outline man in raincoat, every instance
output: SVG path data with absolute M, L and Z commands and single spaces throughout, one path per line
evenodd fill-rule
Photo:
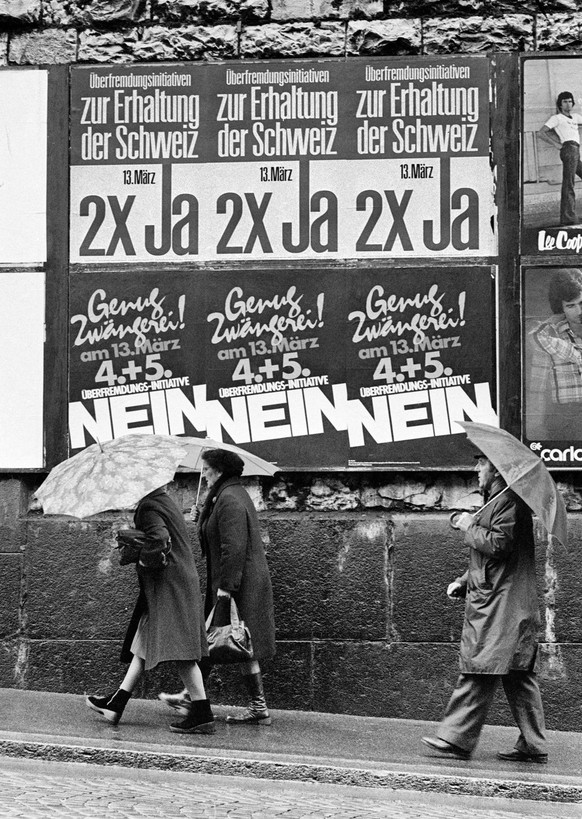
M 436 737 L 423 737 L 422 741 L 441 756 L 468 759 L 476 746 L 494 696 L 495 690 L 500 679 L 520 734 L 513 750 L 498 753 L 499 758 L 510 761 L 546 763 L 547 755 L 543 706 L 534 668 L 537 652 L 537 641 L 540 622 L 537 598 L 533 530 L 531 512 L 522 500 L 510 490 L 492 463 L 485 456 L 479 456 L 477 467 L 479 486 L 485 497 L 485 506 L 474 515 L 461 512 L 454 525 L 465 532 L 464 542 L 469 548 L 469 564 L 467 572 L 448 586 L 447 593 L 450 597 L 466 597 L 465 614 L 460 646 L 460 675 Z

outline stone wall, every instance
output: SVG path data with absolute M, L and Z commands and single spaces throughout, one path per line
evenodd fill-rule
M 582 5 L 576 0 L 401 0 L 218 0 L 0 0 L 0 64 L 13 65 L 68 63 L 127 63 L 144 61 L 258 59 L 373 55 L 483 53 L 494 51 L 555 51 L 579 49 L 582 37 Z
M 473 509 L 480 502 L 473 476 L 464 474 L 403 475 L 300 474 L 271 479 L 252 479 L 246 483 L 260 515 L 275 591 L 278 655 L 264 667 L 265 681 L 272 707 L 421 719 L 439 719 L 457 674 L 457 650 L 463 606 L 446 598 L 446 585 L 463 571 L 467 556 L 460 534 L 449 527 L 450 509 Z M 4 577 L 0 602 L 0 646 L 4 660 L 0 666 L 0 686 L 79 693 L 107 688 L 121 677 L 118 651 L 137 593 L 137 583 L 133 567 L 119 567 L 115 551 L 115 531 L 130 522 L 130 515 L 106 513 L 89 521 L 44 517 L 30 498 L 39 478 L 6 477 L 0 481 L 0 560 Z M 569 552 L 548 550 L 543 530 L 537 529 L 539 588 L 542 616 L 543 659 L 541 677 L 549 727 L 566 730 L 579 730 L 582 684 L 578 670 L 582 655 L 582 624 L 578 602 L 582 596 L 582 575 L 577 547 L 582 537 L 582 489 L 577 481 L 559 483 L 571 511 Z M 211 678 L 211 695 L 215 702 L 242 703 L 242 691 L 232 669 L 215 669 Z M 147 675 L 139 694 L 153 697 L 161 689 L 175 689 L 178 680 L 173 669 L 164 667 Z M 187 517 L 198 487 L 195 477 L 178 476 L 171 492 Z M 511 717 L 500 697 L 491 720 L 511 724 Z M 205 581 L 203 560 L 198 559 L 202 585 Z
M 391 717 L 438 719 L 447 700 L 455 677 L 462 608 L 445 598 L 446 584 L 463 570 L 465 556 L 460 536 L 448 526 L 448 511 L 477 504 L 474 478 L 466 473 L 287 474 L 278 479 L 248 485 L 260 512 L 275 588 L 279 656 L 265 668 L 266 687 L 272 707 L 323 710 Z M 400 55 L 577 50 L 582 46 L 582 5 L 581 0 L 399 0 L 34 0 L 0 0 L 0 65 L 99 63 Z M 0 475 L 0 561 L 3 579 L 0 600 L 0 685 L 79 693 L 109 687 L 120 675 L 116 654 L 137 591 L 133 569 L 118 567 L 113 553 L 114 533 L 123 516 L 106 514 L 87 523 L 45 518 L 31 504 L 31 494 L 43 476 Z M 539 530 L 539 591 L 542 604 L 544 656 L 542 682 L 550 728 L 579 730 L 582 687 L 579 671 L 582 649 L 582 573 L 578 548 L 582 525 L 582 478 L 576 474 L 560 476 L 570 512 L 572 545 L 569 555 L 548 550 Z M 216 701 L 240 702 L 240 689 L 229 670 L 213 674 L 211 694 Z M 166 669 L 147 676 L 141 693 L 150 696 L 176 682 Z M 180 477 L 171 491 L 186 512 L 196 492 L 192 478 Z M 491 719 L 512 722 L 500 701 Z

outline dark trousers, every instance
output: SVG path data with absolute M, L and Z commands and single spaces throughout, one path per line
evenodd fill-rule
M 514 748 L 527 753 L 536 754 L 547 754 L 543 707 L 539 687 L 535 673 L 530 671 L 511 671 L 505 675 L 473 674 L 461 674 L 450 700 L 438 731 L 438 736 L 470 753 L 476 745 L 485 722 L 500 679 L 514 719 L 521 733 Z
M 580 148 L 577 142 L 571 141 L 563 143 L 560 152 L 560 157 L 563 165 L 563 169 L 560 210 L 560 223 L 563 225 L 573 224 L 577 223 L 575 196 L 575 186 L 576 174 L 582 179 L 582 163 L 580 160 Z

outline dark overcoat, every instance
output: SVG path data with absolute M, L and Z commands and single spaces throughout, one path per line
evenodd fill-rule
M 510 489 L 505 489 L 504 480 L 497 478 L 491 488 L 492 501 L 476 514 L 473 522 L 465 533 L 465 543 L 469 548 L 469 567 L 465 574 L 457 579 L 466 590 L 465 616 L 460 645 L 460 668 L 462 673 L 503 675 L 512 670 L 532 670 L 536 655 L 540 622 L 537 598 L 533 528 L 531 512 L 522 500 Z
M 250 497 L 238 478 L 229 478 L 220 485 L 214 498 L 208 515 L 202 518 L 199 528 L 200 538 L 206 553 L 208 574 L 206 609 L 208 613 L 216 602 L 218 588 L 229 591 L 235 600 L 241 616 L 250 630 L 255 660 L 271 658 L 275 653 L 275 629 L 272 586 L 257 514 Z
M 155 540 L 171 538 L 171 550 L 166 567 L 155 571 L 146 572 L 138 570 L 140 585 L 140 593 L 126 636 L 122 653 L 122 661 L 130 661 L 132 656 L 129 651 L 141 614 L 147 610 L 149 619 L 147 631 L 145 670 L 150 670 L 162 662 L 176 660 L 195 661 L 208 654 L 201 590 L 193 553 L 183 515 L 168 494 L 162 489 L 149 494 L 139 503 L 134 515 L 134 525 Z

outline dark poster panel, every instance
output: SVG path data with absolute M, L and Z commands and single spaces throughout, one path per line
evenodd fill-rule
M 347 397 L 345 379 L 342 315 L 345 302 L 342 272 L 321 270 L 273 272 L 246 271 L 242 273 L 214 273 L 207 278 L 206 329 L 207 428 L 209 436 L 238 444 L 275 463 L 289 467 L 344 467 L 347 461 Z
M 456 269 L 427 268 L 410 270 L 372 270 L 352 275 L 348 293 L 346 320 L 346 359 L 350 413 L 349 430 L 351 466 L 401 466 L 405 468 L 431 468 L 473 465 L 473 450 L 456 420 L 470 420 L 496 424 L 495 398 L 494 325 L 493 277 L 490 268 Z
M 97 440 L 104 441 L 135 431 L 143 433 L 205 435 L 204 290 L 201 277 L 193 273 L 99 272 L 91 271 L 72 274 L 70 281 L 70 322 L 69 445 L 72 454 Z
M 524 366 L 523 416 L 524 441 L 552 468 L 582 468 L 582 270 L 574 267 L 564 268 L 527 268 L 523 272 L 523 348 Z
M 560 57 L 524 58 L 523 69 L 522 197 L 522 230 L 521 251 L 523 255 L 555 256 L 578 255 L 582 252 L 582 181 L 578 172 L 580 165 L 580 137 L 582 125 L 582 56 Z
M 454 57 L 404 57 L 340 60 L 298 60 L 216 65 L 174 64 L 74 67 L 71 72 L 71 261 L 77 263 L 183 263 L 213 260 L 385 258 L 436 257 L 475 258 L 495 255 L 493 181 L 490 164 L 489 59 L 461 55 Z

